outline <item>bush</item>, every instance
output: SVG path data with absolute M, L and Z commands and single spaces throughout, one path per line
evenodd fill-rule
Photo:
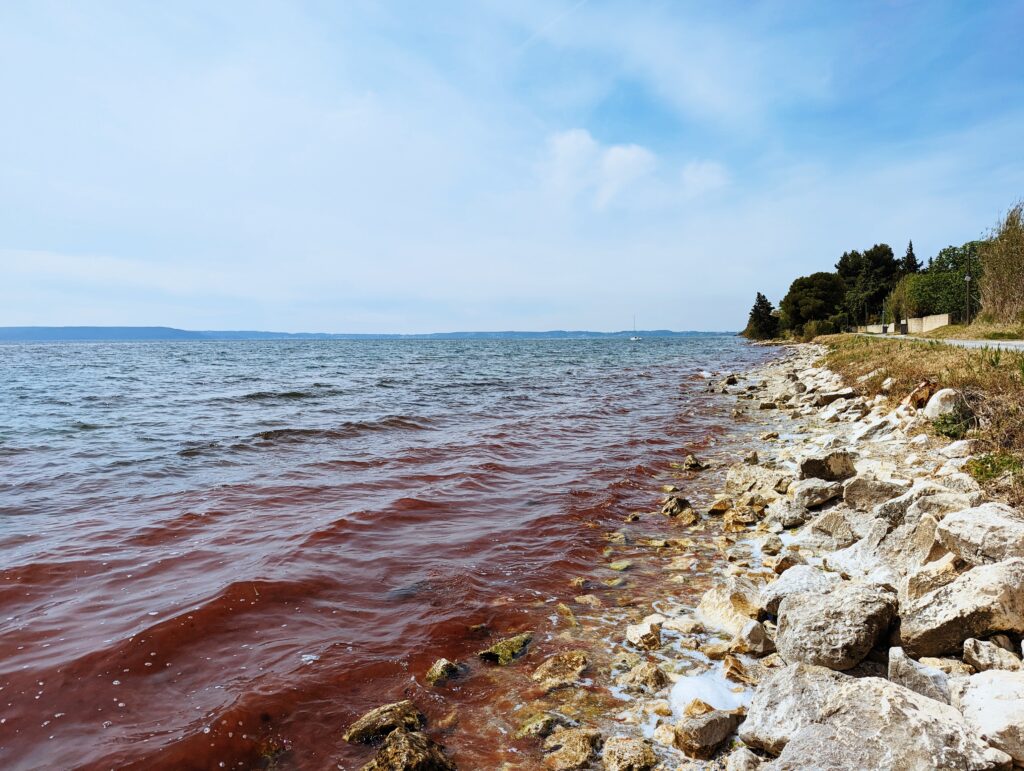
M 801 338 L 803 342 L 808 342 L 816 337 L 823 335 L 835 334 L 838 331 L 830 320 L 811 320 L 805 324 L 802 333 Z
M 993 231 L 990 240 L 984 243 L 980 254 L 983 273 L 979 282 L 983 315 L 986 319 L 999 323 L 1013 324 L 1024 321 L 1024 253 L 1024 202 L 1020 202 L 1011 208 Z
M 970 460 L 966 465 L 967 472 L 981 483 L 991 482 L 1002 478 L 1007 475 L 1014 476 L 1024 474 L 1024 464 L 1016 455 L 1006 452 L 996 452 L 983 455 Z
M 839 276 L 833 273 L 821 272 L 798 278 L 792 283 L 788 292 L 780 304 L 783 319 L 786 326 L 798 334 L 804 333 L 804 326 L 811 321 L 824 321 L 835 315 L 841 307 L 845 293 L 845 284 Z

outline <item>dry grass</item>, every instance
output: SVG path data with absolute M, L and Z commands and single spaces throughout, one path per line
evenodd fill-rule
M 969 435 L 978 440 L 983 453 L 997 457 L 1024 458 L 1024 353 L 1005 351 L 964 349 L 935 342 L 931 343 L 874 338 L 852 335 L 834 335 L 817 338 L 831 349 L 824 363 L 869 397 L 880 393 L 882 381 L 890 377 L 895 381 L 888 397 L 895 401 L 902 399 L 921 381 L 929 380 L 941 387 L 955 388 L 963 393 L 977 420 L 977 426 Z M 992 491 L 1010 498 L 1016 503 L 1024 503 L 1024 474 L 1010 473 L 998 479 L 984 479 Z M 862 383 L 858 379 L 870 374 Z
M 994 324 L 975 322 L 969 325 L 949 325 L 915 336 L 934 339 L 960 339 L 983 340 L 1014 339 L 1024 339 L 1024 326 L 1016 325 Z

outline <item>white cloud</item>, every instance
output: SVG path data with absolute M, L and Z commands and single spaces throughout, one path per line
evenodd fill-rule
M 688 162 L 684 167 L 681 174 L 682 188 L 684 197 L 688 199 L 699 198 L 707 194 L 724 189 L 730 184 L 730 177 L 728 172 L 722 164 L 708 159 Z
M 597 210 L 605 210 L 622 194 L 651 178 L 656 166 L 656 157 L 650 150 L 637 144 L 615 145 L 603 145 L 596 141 L 587 130 L 578 128 L 557 133 L 547 138 L 547 155 L 542 172 L 547 188 L 564 204 L 582 198 Z

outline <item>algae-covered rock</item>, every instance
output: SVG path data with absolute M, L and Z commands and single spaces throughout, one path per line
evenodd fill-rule
M 425 676 L 426 681 L 432 685 L 436 685 L 442 682 L 458 675 L 459 671 L 459 666 L 455 663 L 445 658 L 439 658 L 429 669 Z
M 669 679 L 666 673 L 652 661 L 642 661 L 634 666 L 627 672 L 619 676 L 617 683 L 626 690 L 634 690 L 656 692 L 669 685 Z
M 566 725 L 566 719 L 560 715 L 549 712 L 533 713 L 522 722 L 514 735 L 516 739 L 531 737 L 543 738 L 552 733 L 557 727 Z
M 540 684 L 542 688 L 549 691 L 561 687 L 570 685 L 576 682 L 590 664 L 586 651 L 574 650 L 553 655 L 544 661 L 531 675 L 531 679 Z
M 568 771 L 587 767 L 594 758 L 601 741 L 601 735 L 598 730 L 586 728 L 561 728 L 552 733 L 545 741 L 543 746 L 548 753 L 545 758 L 545 766 L 553 771 Z
M 532 639 L 532 632 L 525 632 L 503 639 L 478 653 L 479 658 L 485 661 L 502 665 L 507 665 L 515 658 L 523 653 Z
M 363 766 L 362 771 L 456 771 L 456 767 L 446 755 L 440 746 L 423 733 L 397 730 L 390 733 L 374 759 L 369 763 Z
M 608 565 L 609 569 L 617 571 L 623 571 L 627 570 L 632 566 L 632 562 L 629 560 L 619 560 L 613 562 Z
M 411 701 L 405 700 L 376 708 L 365 714 L 352 724 L 343 736 L 344 741 L 356 743 L 369 743 L 385 736 L 397 729 L 415 731 L 425 723 L 425 717 Z
M 649 771 L 657 765 L 658 760 L 651 748 L 647 743 L 639 739 L 624 737 L 612 737 L 605 742 L 602 754 L 603 767 L 607 771 Z

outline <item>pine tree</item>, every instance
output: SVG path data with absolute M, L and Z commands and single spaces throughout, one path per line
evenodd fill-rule
M 776 337 L 778 333 L 779 319 L 773 314 L 774 308 L 771 302 L 762 294 L 758 292 L 753 306 L 750 312 L 747 326 L 743 333 L 746 338 L 757 340 L 770 339 Z
M 920 272 L 922 267 L 915 254 L 913 248 L 912 240 L 909 241 L 905 256 L 902 259 L 900 263 L 900 272 L 904 275 Z

